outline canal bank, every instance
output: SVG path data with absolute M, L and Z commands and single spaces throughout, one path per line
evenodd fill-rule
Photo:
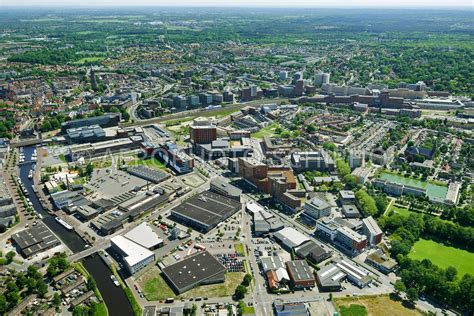
M 83 264 L 86 269 L 92 276 L 95 280 L 98 288 L 107 307 L 110 316 L 133 316 L 134 313 L 127 297 L 121 286 L 116 286 L 111 278 L 112 272 L 107 265 L 97 253 L 84 259 Z
M 29 194 L 28 196 L 36 212 L 42 215 L 42 220 L 61 240 L 73 253 L 84 250 L 87 244 L 75 231 L 66 229 L 63 225 L 56 221 L 55 217 L 44 210 L 36 194 L 33 189 L 33 179 L 29 179 L 28 176 L 35 162 L 31 160 L 36 146 L 30 146 L 26 147 L 21 147 L 25 156 L 25 162 L 19 165 L 19 176 Z

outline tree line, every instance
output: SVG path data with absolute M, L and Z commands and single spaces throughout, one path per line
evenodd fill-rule
M 391 233 L 391 255 L 396 258 L 400 266 L 399 274 L 406 288 L 413 288 L 435 299 L 463 310 L 474 311 L 474 277 L 468 274 L 459 279 L 455 267 L 450 267 L 443 270 L 427 259 L 420 261 L 408 258 L 408 254 L 417 240 L 422 237 L 446 241 L 457 247 L 473 251 L 474 239 L 474 228 L 466 227 L 430 215 L 410 214 L 407 218 L 397 214 L 387 217 L 385 216 L 379 219 L 379 225 L 385 230 Z

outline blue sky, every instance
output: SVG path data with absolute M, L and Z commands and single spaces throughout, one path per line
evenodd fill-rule
M 48 5 L 52 5 L 101 6 L 127 6 L 125 5 L 135 6 L 140 5 L 147 6 L 261 6 L 276 7 L 283 6 L 297 8 L 298 6 L 303 7 L 452 7 L 461 6 L 474 8 L 473 0 L 389 0 L 391 1 L 383 0 L 320 0 L 229 0 L 182 0 L 178 1 L 174 0 L 85 0 L 18 0 L 12 1 L 4 0 L 0 0 L 0 5 L 20 5 L 24 6 L 37 5 L 43 6 Z

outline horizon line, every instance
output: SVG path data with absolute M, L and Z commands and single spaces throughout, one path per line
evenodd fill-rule
M 89 4 L 85 5 L 77 4 L 13 4 L 0 4 L 0 8 L 20 8 L 24 9 L 25 7 L 34 8 L 133 8 L 210 8 L 245 8 L 286 9 L 291 9 L 295 10 L 324 8 L 325 9 L 467 9 L 474 10 L 474 6 L 458 5 L 446 5 L 442 4 L 436 5 L 378 5 L 376 6 L 364 5 L 302 5 L 297 7 L 286 5 L 264 5 L 266 4 L 254 5 L 214 4 L 200 5 L 178 5 L 142 4 L 137 4 L 133 5 L 129 4 Z

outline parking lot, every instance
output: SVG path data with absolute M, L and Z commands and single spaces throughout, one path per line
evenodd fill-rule
M 252 238 L 252 245 L 255 257 L 259 262 L 260 257 L 275 256 L 280 256 L 284 262 L 291 260 L 291 254 L 283 249 L 280 245 L 275 242 L 271 242 L 269 238 Z
M 140 188 L 146 185 L 147 181 L 119 170 L 114 170 L 113 173 L 108 169 L 96 169 L 93 173 L 90 181 L 84 186 L 94 192 L 91 198 L 96 199 L 103 198 L 110 199 L 119 195 L 133 190 L 138 187 Z

